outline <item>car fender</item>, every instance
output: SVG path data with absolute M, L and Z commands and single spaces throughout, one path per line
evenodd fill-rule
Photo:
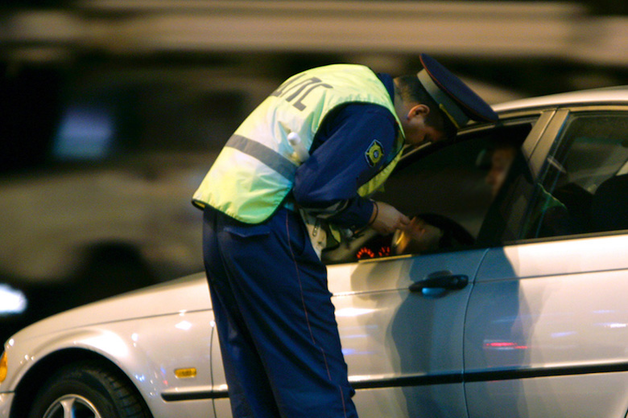
M 179 390 L 188 391 L 211 390 L 210 350 L 213 319 L 211 310 L 137 319 L 102 325 L 94 325 L 83 328 L 60 331 L 54 336 L 48 334 L 25 340 L 21 339 L 19 348 L 13 346 L 10 339 L 6 346 L 9 364 L 9 372 L 0 392 L 21 392 L 24 387 L 23 382 L 43 384 L 50 375 L 64 365 L 84 358 L 103 359 L 124 374 L 138 390 L 153 410 L 160 410 L 163 406 L 162 394 Z M 176 370 L 194 370 L 193 376 L 182 378 L 176 377 Z

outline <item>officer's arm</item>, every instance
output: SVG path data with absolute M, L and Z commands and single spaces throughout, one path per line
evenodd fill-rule
M 360 186 L 365 183 L 376 173 L 392 150 L 396 137 L 395 120 L 386 109 L 380 106 L 367 104 L 348 105 L 326 121 L 318 131 L 310 157 L 297 169 L 293 193 L 298 204 L 337 225 L 345 228 L 358 229 L 368 224 L 373 214 L 374 208 L 373 202 L 358 195 L 357 191 Z M 367 158 L 367 153 L 374 139 L 381 143 L 385 157 L 375 164 Z
M 394 232 L 398 229 L 402 229 L 410 224 L 410 219 L 391 205 L 387 204 L 388 203 L 377 201 L 379 202 L 373 202 L 373 211 L 369 222 L 369 226 L 381 234 L 386 235 Z

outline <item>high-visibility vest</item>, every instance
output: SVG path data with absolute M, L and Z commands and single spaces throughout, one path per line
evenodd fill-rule
M 220 153 L 193 197 L 193 203 L 201 209 L 208 205 L 242 222 L 253 224 L 261 223 L 273 214 L 282 203 L 293 186 L 296 170 L 302 162 L 288 140 L 289 134 L 296 133 L 300 139 L 300 146 L 309 151 L 316 133 L 327 115 L 338 106 L 350 103 L 370 103 L 380 105 L 388 109 L 395 118 L 399 126 L 395 158 L 370 181 L 359 189 L 360 196 L 368 196 L 381 186 L 400 157 L 403 140 L 403 132 L 390 95 L 375 73 L 367 67 L 359 65 L 340 64 L 316 68 L 297 74 L 286 81 L 254 110 L 237 129 Z

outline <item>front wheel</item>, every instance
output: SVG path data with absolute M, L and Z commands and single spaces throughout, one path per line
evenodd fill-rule
M 94 362 L 81 362 L 64 367 L 49 379 L 36 396 L 28 418 L 61 418 L 70 417 L 93 418 L 149 418 L 150 414 L 144 402 L 131 385 L 104 367 Z

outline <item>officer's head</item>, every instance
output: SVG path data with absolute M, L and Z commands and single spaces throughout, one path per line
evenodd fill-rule
M 439 108 L 438 104 L 431 97 L 415 75 L 405 75 L 395 79 L 396 88 L 402 103 L 398 104 L 396 108 L 402 107 L 398 115 L 402 124 L 406 138 L 406 142 L 413 145 L 417 145 L 427 142 L 437 142 L 442 140 L 451 139 L 456 136 L 457 129 Z
M 417 75 L 399 77 L 395 79 L 398 94 L 401 99 L 400 103 L 396 103 L 398 114 L 403 127 L 407 142 L 416 145 L 428 141 L 434 142 L 454 138 L 458 130 L 465 126 L 470 120 L 481 121 L 496 121 L 498 117 L 491 107 L 456 76 L 431 57 L 421 53 L 420 58 L 424 68 Z

